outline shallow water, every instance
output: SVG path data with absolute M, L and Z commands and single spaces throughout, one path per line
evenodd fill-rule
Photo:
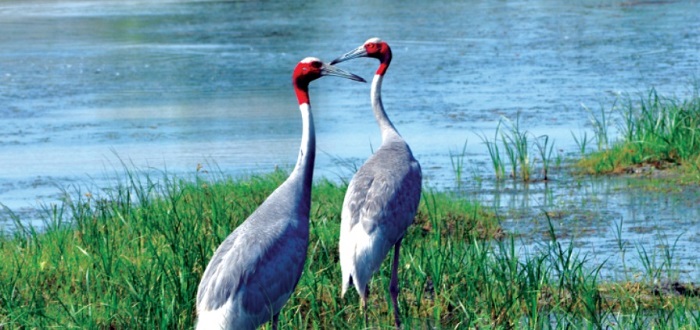
M 589 260 L 589 265 L 606 264 L 599 272 L 602 277 L 608 279 L 630 280 L 638 279 L 654 270 L 660 271 L 660 278 L 685 281 L 698 281 L 700 262 L 697 257 L 697 249 L 700 243 L 700 187 L 678 187 L 659 180 L 629 176 L 611 178 L 575 178 L 527 184 L 507 182 L 498 185 L 494 188 L 476 185 L 462 188 L 468 195 L 497 210 L 507 231 L 517 233 L 516 241 L 523 249 L 522 254 L 534 254 L 550 242 L 549 225 L 550 220 L 560 242 L 566 247 L 572 241 L 580 257 Z M 647 257 L 651 265 L 645 265 L 641 257 Z
M 109 185 L 112 173 L 121 171 L 121 160 L 138 168 L 152 167 L 180 175 L 191 175 L 199 165 L 231 175 L 263 171 L 295 163 L 301 127 L 297 106 L 289 83 L 292 69 L 298 60 L 310 55 L 329 60 L 378 35 L 392 44 L 394 59 L 384 83 L 383 97 L 387 111 L 423 165 L 426 187 L 456 189 L 449 155 L 468 141 L 466 193 L 501 210 L 507 230 L 523 233 L 525 247 L 537 239 L 532 218 L 519 216 L 545 208 L 568 207 L 588 216 L 564 215 L 561 228 L 584 228 L 576 241 L 600 260 L 616 251 L 606 247 L 614 237 L 613 224 L 622 220 L 623 236 L 631 243 L 656 249 L 655 237 L 675 237 L 685 227 L 676 249 L 683 271 L 692 279 L 699 278 L 692 251 L 700 247 L 696 191 L 672 193 L 626 189 L 629 180 L 570 179 L 563 171 L 545 190 L 540 183 L 525 187 L 494 184 L 481 134 L 491 137 L 502 115 L 514 119 L 519 112 L 523 127 L 536 135 L 550 135 L 563 156 L 576 150 L 571 133 L 592 132 L 584 105 L 594 110 L 609 106 L 618 94 L 643 92 L 654 86 L 662 95 L 684 97 L 690 94 L 700 67 L 700 1 L 477 1 L 429 3 L 419 1 L 328 4 L 324 2 L 118 1 L 7 1 L 0 3 L 0 158 L 4 164 L 0 180 L 0 202 L 30 221 L 38 203 L 56 203 L 61 186 L 79 184 Z M 381 141 L 369 108 L 369 86 L 331 77 L 312 83 L 311 94 L 318 138 L 317 176 L 348 178 L 353 164 L 360 164 Z M 370 79 L 377 62 L 357 59 L 341 66 Z M 634 227 L 657 223 L 651 233 Z

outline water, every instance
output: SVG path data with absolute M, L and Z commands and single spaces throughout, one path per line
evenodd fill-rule
M 654 86 L 662 95 L 684 97 L 690 94 L 700 66 L 700 1 L 451 1 L 431 3 L 420 1 L 358 3 L 221 1 L 5 1 L 0 4 L 0 156 L 4 167 L 0 179 L 0 202 L 32 222 L 37 205 L 56 203 L 62 186 L 87 183 L 108 187 L 112 173 L 121 169 L 121 160 L 138 168 L 154 168 L 185 176 L 194 173 L 199 164 L 232 175 L 271 171 L 274 167 L 295 164 L 302 125 L 290 83 L 291 70 L 300 59 L 313 55 L 329 61 L 376 35 L 391 43 L 395 59 L 384 82 L 384 105 L 423 165 L 426 187 L 456 189 L 449 155 L 468 141 L 466 194 L 496 207 L 504 216 L 504 225 L 510 231 L 523 233 L 525 247 L 537 240 L 533 216 L 540 208 L 576 210 L 560 216 L 561 228 L 578 227 L 577 242 L 599 260 L 615 254 L 613 226 L 621 220 L 623 235 L 629 242 L 655 250 L 664 237 L 680 237 L 676 255 L 684 274 L 697 280 L 698 268 L 691 253 L 699 247 L 696 192 L 630 192 L 628 180 L 570 179 L 565 172 L 555 174 L 556 183 L 509 187 L 494 185 L 486 150 L 478 135 L 492 136 L 500 118 L 521 116 L 521 126 L 536 135 L 549 134 L 562 156 L 576 150 L 571 133 L 592 132 L 584 105 L 594 110 L 610 105 L 618 94 L 643 92 Z M 318 138 L 317 176 L 349 178 L 352 163 L 360 164 L 381 141 L 369 108 L 369 85 L 326 77 L 312 84 L 311 95 Z M 377 61 L 364 59 L 340 65 L 370 79 Z M 651 232 L 639 227 L 651 222 L 658 223 Z

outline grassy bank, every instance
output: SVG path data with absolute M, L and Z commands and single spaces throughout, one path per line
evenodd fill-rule
M 46 209 L 46 226 L 41 232 L 20 225 L 22 219 L 15 219 L 19 230 L 0 240 L 0 328 L 190 329 L 195 321 L 194 304 L 197 287 L 202 272 L 215 248 L 239 223 L 245 219 L 287 175 L 283 172 L 237 180 L 223 177 L 204 176 L 191 180 L 181 180 L 166 176 L 156 178 L 128 171 L 121 185 L 101 192 L 78 190 L 66 192 L 65 204 Z M 691 294 L 682 294 L 654 286 L 652 277 L 633 283 L 605 283 L 598 278 L 596 265 L 588 265 L 585 256 L 578 256 L 571 245 L 557 241 L 555 227 L 551 226 L 549 240 L 534 251 L 518 251 L 512 238 L 492 239 L 503 236 L 496 219 L 477 204 L 429 190 L 424 193 L 416 223 L 410 230 L 402 245 L 400 306 L 406 328 L 603 328 L 692 328 L 700 325 L 696 288 L 687 288 Z M 353 291 L 341 300 L 337 244 L 341 208 L 345 186 L 321 180 L 314 185 L 310 244 L 305 271 L 296 291 L 281 313 L 280 326 L 291 329 L 364 329 L 358 295 Z M 371 328 L 391 328 L 393 321 L 388 309 L 389 261 L 385 263 L 372 283 L 369 320 Z
M 610 110 L 601 109 L 600 113 L 592 114 L 592 121 L 594 128 L 594 137 L 597 147 L 596 151 L 583 157 L 577 165 L 582 172 L 590 174 L 627 173 L 651 173 L 657 170 L 672 170 L 675 178 L 688 182 L 700 182 L 700 97 L 697 92 L 690 99 L 682 101 L 661 96 L 654 89 L 639 98 L 627 97 L 612 106 Z M 619 121 L 620 138 L 610 141 L 608 134 L 610 127 L 616 120 Z

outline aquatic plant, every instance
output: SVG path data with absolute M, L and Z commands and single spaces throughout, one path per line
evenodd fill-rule
M 589 114 L 589 119 L 593 127 L 594 133 L 593 138 L 596 142 L 598 152 L 608 150 L 610 144 L 608 131 L 609 129 L 609 123 L 608 119 L 611 114 L 606 114 L 605 108 L 601 106 L 599 111 L 600 115 L 596 115 L 593 111 L 584 104 L 582 106 Z M 617 99 L 610 108 L 609 113 L 615 112 Z
M 487 148 L 495 174 L 496 180 L 502 180 L 505 176 L 505 168 L 503 160 L 502 160 L 497 141 L 498 141 L 498 137 L 501 120 L 495 129 L 495 135 L 493 141 L 491 141 L 484 135 L 479 135 L 482 141 L 487 147 Z
M 588 136 L 586 131 L 584 131 L 577 136 L 572 131 L 571 133 L 572 137 L 578 148 L 579 155 L 582 157 L 585 156 L 589 140 Z
M 539 152 L 540 158 L 542 161 L 542 166 L 543 180 L 548 180 L 548 174 L 551 164 L 552 156 L 554 148 L 554 143 L 549 144 L 549 136 L 545 135 L 536 138 L 534 142 Z
M 529 155 L 528 132 L 521 129 L 520 124 L 520 115 L 518 114 L 514 122 L 504 118 L 508 130 L 501 134 L 504 148 L 511 162 L 513 170 L 511 174 L 514 178 L 518 176 L 516 173 L 516 168 L 519 168 L 519 172 L 520 178 L 524 181 L 530 181 L 531 172 L 532 170 L 531 166 L 532 162 Z
M 515 179 L 518 178 L 525 182 L 529 182 L 533 180 L 532 174 L 535 166 L 535 159 L 531 155 L 530 148 L 536 147 L 542 162 L 542 180 L 548 180 L 553 158 L 554 144 L 547 135 L 536 136 L 520 127 L 520 116 L 518 115 L 515 121 L 511 121 L 503 116 L 499 122 L 496 128 L 494 139 L 490 140 L 484 135 L 479 136 L 486 145 L 497 180 L 502 179 L 505 175 L 506 162 L 510 170 L 510 177 Z M 507 162 L 503 160 L 500 152 L 499 141 L 506 158 Z M 531 144 L 529 137 L 534 138 Z
M 608 145 L 607 131 L 609 115 L 602 109 L 599 116 L 593 116 L 595 138 L 599 146 L 598 151 L 588 155 L 578 162 L 578 167 L 583 171 L 589 173 L 621 173 L 645 165 L 654 169 L 679 168 L 696 180 L 700 164 L 700 97 L 696 94 L 685 102 L 659 95 L 655 89 L 651 89 L 648 93 L 637 98 L 627 96 L 622 99 L 623 106 L 617 107 L 617 99 L 611 109 L 610 113 L 617 112 L 621 118 L 620 139 Z
M 464 164 L 466 157 L 467 140 L 466 139 L 460 152 L 454 152 L 450 149 L 449 155 L 452 169 L 455 176 L 455 180 L 458 188 L 460 188 L 462 183 L 462 178 L 464 170 Z

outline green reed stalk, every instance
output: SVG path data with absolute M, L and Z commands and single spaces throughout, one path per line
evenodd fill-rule
M 466 139 L 460 152 L 455 153 L 451 151 L 449 152 L 450 160 L 452 168 L 458 188 L 461 187 L 462 181 L 462 177 L 464 170 L 464 164 L 466 156 L 467 141 Z
M 520 124 L 520 114 L 516 118 L 515 122 L 508 121 L 508 131 L 502 134 L 502 141 L 512 163 L 513 175 L 515 179 L 516 168 L 519 168 L 520 178 L 526 182 L 530 181 L 532 170 L 532 162 L 529 155 L 528 132 L 521 129 Z
M 480 136 L 481 140 L 486 144 L 496 178 L 496 180 L 502 180 L 505 176 L 505 166 L 501 157 L 497 141 L 498 139 L 501 122 L 500 120 L 496 128 L 494 139 L 493 141 L 489 141 L 485 135 Z
M 582 135 L 576 136 L 572 130 L 571 134 L 578 148 L 579 154 L 582 158 L 586 153 L 587 147 L 589 140 L 587 136 L 587 132 L 585 131 L 582 132 Z
M 582 104 L 582 106 L 589 114 L 589 119 L 593 127 L 594 131 L 594 137 L 599 152 L 609 149 L 610 144 L 608 131 L 609 129 L 608 115 L 603 107 L 600 108 L 600 116 L 596 116 L 592 110 Z M 617 98 L 613 104 L 610 112 L 614 111 L 617 102 Z
M 540 158 L 541 156 L 543 166 L 542 170 L 543 174 L 543 180 L 547 181 L 554 148 L 554 141 L 550 146 L 549 141 L 549 137 L 546 135 L 544 135 L 539 137 L 535 137 L 535 144 L 539 152 Z

